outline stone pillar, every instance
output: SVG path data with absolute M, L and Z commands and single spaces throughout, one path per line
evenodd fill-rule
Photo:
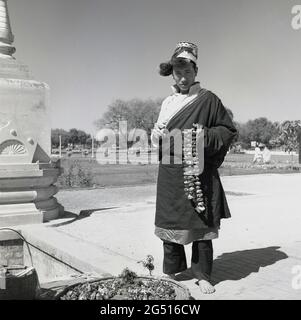
M 15 51 L 7 6 L 7 0 L 0 0 L 0 227 L 11 225 L 16 225 L 41 222 L 56 218 L 63 209 L 57 202 L 54 196 L 58 191 L 55 183 L 60 173 L 60 163 L 52 161 L 50 157 L 51 147 L 51 131 L 49 115 L 49 88 L 47 84 L 33 79 L 26 66 L 16 61 L 12 55 Z

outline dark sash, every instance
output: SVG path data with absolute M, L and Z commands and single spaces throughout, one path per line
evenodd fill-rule
M 182 114 L 187 112 L 192 105 L 196 102 L 197 102 L 203 98 L 208 91 L 205 89 L 201 88 L 201 89 L 198 94 L 196 98 L 189 102 L 184 106 L 175 114 L 170 118 L 166 125 L 166 127 L 169 131 L 168 127 L 170 127 L 170 123 L 177 117 L 182 115 Z

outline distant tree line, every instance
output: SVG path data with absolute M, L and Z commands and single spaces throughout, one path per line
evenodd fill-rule
M 241 144 L 243 148 L 248 148 L 251 146 L 251 142 L 254 141 L 267 145 L 269 148 L 278 147 L 280 146 L 278 139 L 281 133 L 281 128 L 280 123 L 271 121 L 264 117 L 260 117 L 253 120 L 250 120 L 245 123 L 237 123 L 237 127 L 239 134 L 237 142 Z
M 68 148 L 66 147 L 73 145 L 71 146 L 81 145 L 85 147 L 91 147 L 92 142 L 92 138 L 90 134 L 88 134 L 82 130 L 78 130 L 78 129 L 73 128 L 68 131 L 67 131 L 63 129 L 52 129 L 51 132 L 51 140 L 52 148 L 59 148 L 60 142 L 60 138 L 61 136 L 61 140 L 62 148 Z
M 247 149 L 251 147 L 251 142 L 254 141 L 265 144 L 269 148 L 278 148 L 282 147 L 286 151 L 297 151 L 300 140 L 301 128 L 301 120 L 295 120 L 291 121 L 287 120 L 282 122 L 273 122 L 264 117 L 260 117 L 253 120 L 250 120 L 245 123 L 236 123 L 239 134 L 236 144 L 241 144 L 243 148 Z
M 237 122 L 231 109 L 226 108 L 239 133 L 234 145 L 240 145 L 245 149 L 250 149 L 252 140 L 264 144 L 270 148 L 278 148 L 284 146 L 284 149 L 289 151 L 296 150 L 298 145 L 298 135 L 301 131 L 301 121 L 285 121 L 281 123 L 277 122 L 273 122 L 264 117 L 260 117 L 243 123 Z M 132 99 L 128 100 L 116 99 L 108 106 L 106 111 L 101 118 L 97 119 L 94 124 L 97 129 L 108 128 L 114 130 L 118 130 L 119 121 L 127 121 L 127 133 L 133 129 L 144 129 L 149 137 L 160 112 L 160 107 L 163 100 L 161 97 L 157 99 Z M 69 144 L 78 144 L 91 146 L 91 136 L 83 131 L 74 128 L 68 131 L 61 129 L 56 129 L 52 130 L 52 143 L 53 147 L 59 147 L 59 137 L 61 134 L 62 146 L 65 147 Z

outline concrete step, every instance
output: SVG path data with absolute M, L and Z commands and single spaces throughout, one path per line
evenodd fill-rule
M 19 226 L 19 225 L 30 224 L 39 224 L 43 222 L 43 216 L 44 215 L 39 212 L 30 212 L 26 213 L 22 213 L 4 214 L 0 214 L 0 227 Z

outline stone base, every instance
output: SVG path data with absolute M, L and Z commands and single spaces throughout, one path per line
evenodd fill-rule
M 14 226 L 17 225 L 29 224 L 42 223 L 43 221 L 43 216 L 33 203 L 29 204 L 16 204 L 4 205 L 0 205 L 0 227 Z
M 58 218 L 58 217 L 63 215 L 64 211 L 64 207 L 61 204 L 57 203 L 57 205 L 54 209 L 50 210 L 42 211 L 43 215 L 43 222 L 47 222 Z
M 57 218 L 64 209 L 57 201 L 54 196 L 59 189 L 54 185 L 60 173 L 60 169 L 57 164 L 50 163 L 45 164 L 41 163 L 19 165 L 21 164 L 0 164 L 0 227 L 19 225 L 40 223 Z

